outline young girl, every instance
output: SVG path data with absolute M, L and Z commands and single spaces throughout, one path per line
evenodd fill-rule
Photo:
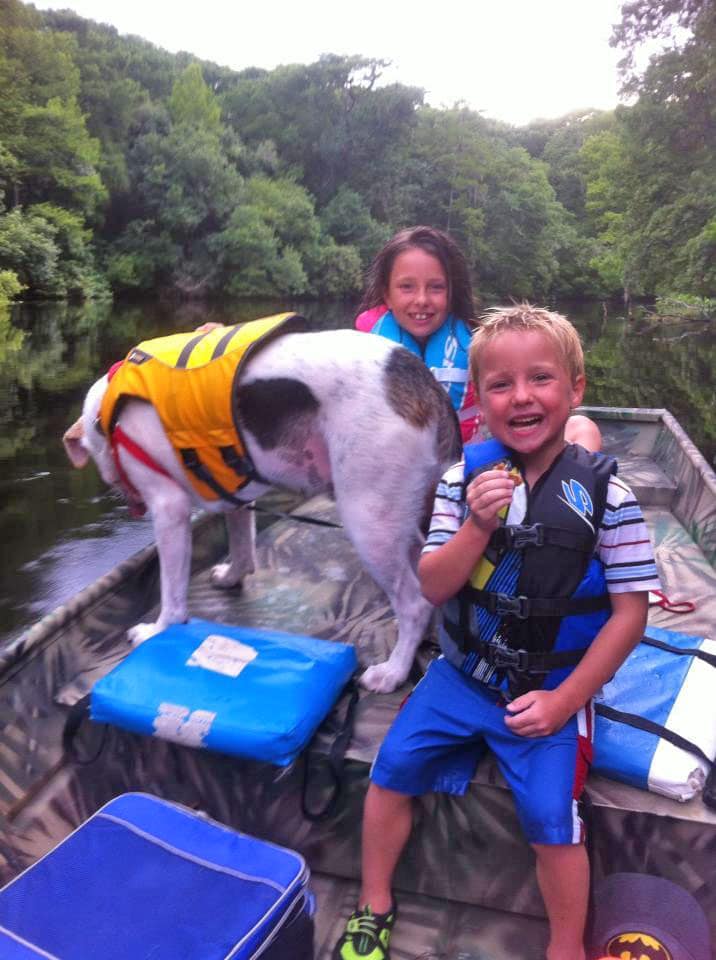
M 467 262 L 459 247 L 446 233 L 430 226 L 414 226 L 400 231 L 380 250 L 369 268 L 366 287 L 355 323 L 357 330 L 375 333 L 399 343 L 422 358 L 448 393 L 459 420 L 463 443 L 479 438 L 482 420 L 468 369 L 468 350 L 475 323 L 475 306 Z M 586 417 L 577 415 L 567 420 L 566 441 L 579 443 L 593 452 L 601 448 L 601 436 L 595 424 Z
M 432 227 L 418 226 L 401 230 L 380 251 L 369 268 L 366 288 L 356 322 L 357 329 L 378 334 L 401 344 L 422 358 L 448 393 L 459 418 L 463 442 L 472 439 L 480 422 L 468 369 L 468 349 L 474 325 L 475 308 L 467 263 L 460 249 L 448 235 Z

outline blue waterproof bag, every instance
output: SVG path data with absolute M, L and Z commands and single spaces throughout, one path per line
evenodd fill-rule
M 92 688 L 89 704 L 89 717 L 96 722 L 112 724 L 139 734 L 152 735 L 186 745 L 282 765 L 290 764 L 309 741 L 357 668 L 357 658 L 353 646 L 273 630 L 232 626 L 193 619 L 188 624 L 174 625 L 144 642 Z
M 716 753 L 716 643 L 711 640 L 649 626 L 642 641 L 633 651 L 595 701 L 596 715 L 593 770 L 604 776 L 682 801 L 690 799 L 702 790 Z
M 239 833 L 177 805 L 142 793 L 120 795 L 102 808 L 57 847 L 0 891 L 0 956 L 5 960 L 36 960 L 40 957 L 74 960 L 218 960 L 310 960 L 313 956 L 313 899 L 308 890 L 309 872 L 303 859 L 297 852 Z

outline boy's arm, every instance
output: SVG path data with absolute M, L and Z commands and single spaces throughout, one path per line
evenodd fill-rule
M 491 531 L 480 529 L 469 517 L 449 541 L 431 552 L 422 555 L 418 565 L 418 575 L 422 592 L 426 599 L 437 607 L 455 595 L 467 581 L 486 548 Z
M 487 470 L 477 476 L 467 487 L 466 500 L 469 511 L 468 517 L 450 539 L 436 549 L 422 554 L 418 566 L 418 575 L 423 595 L 432 603 L 438 606 L 454 596 L 467 581 L 473 569 L 482 556 L 492 533 L 499 523 L 499 511 L 510 503 L 514 489 L 514 481 L 505 470 Z
M 506 718 L 506 723 L 514 732 L 531 737 L 548 735 L 560 729 L 613 675 L 642 637 L 646 625 L 648 609 L 648 591 L 610 593 L 612 613 L 573 672 L 553 691 L 532 691 L 517 698 L 506 707 L 512 715 Z

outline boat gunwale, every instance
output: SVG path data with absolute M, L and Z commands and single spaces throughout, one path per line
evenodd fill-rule
M 10 679 L 12 667 L 19 664 L 29 656 L 42 650 L 44 646 L 59 639 L 65 629 L 76 620 L 85 615 L 134 575 L 158 559 L 156 543 L 151 543 L 118 563 L 105 573 L 51 611 L 9 643 L 5 648 L 0 650 L 0 685 Z M 222 517 L 218 514 L 208 513 L 192 518 L 192 534 L 199 532 Z
M 608 420 L 630 422 L 660 423 L 673 436 L 681 450 L 695 469 L 697 469 L 710 492 L 716 497 L 716 473 L 688 435 L 674 415 L 667 408 L 610 407 L 583 405 L 575 411 L 597 420 Z

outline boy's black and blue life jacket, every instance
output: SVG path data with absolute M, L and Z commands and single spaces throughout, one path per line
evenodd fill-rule
M 568 445 L 533 488 L 515 497 L 505 524 L 493 533 L 482 560 L 458 595 L 443 606 L 440 639 L 444 655 L 460 670 L 515 697 L 534 688 L 554 689 L 574 667 L 610 615 L 610 604 L 602 562 L 595 556 L 596 539 L 605 509 L 609 477 L 617 471 L 614 458 L 592 453 L 577 445 Z M 520 467 L 517 455 L 494 440 L 465 446 L 465 486 L 476 474 L 497 464 Z

